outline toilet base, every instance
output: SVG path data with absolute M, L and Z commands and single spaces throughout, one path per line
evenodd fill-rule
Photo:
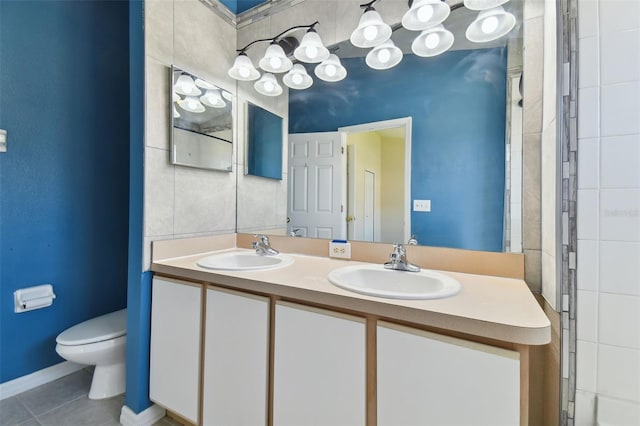
M 108 365 L 97 365 L 94 370 L 92 382 L 88 397 L 95 400 L 109 398 L 124 393 L 126 386 L 126 375 L 125 362 L 121 363 Z

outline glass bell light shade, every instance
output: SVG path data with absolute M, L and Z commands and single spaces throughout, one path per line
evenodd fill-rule
M 469 41 L 479 43 L 493 41 L 509 33 L 514 27 L 516 23 L 516 19 L 511 13 L 507 12 L 500 6 L 495 8 L 481 11 L 478 16 L 469 26 L 466 31 L 466 36 Z
M 225 90 L 222 90 L 222 97 L 227 100 L 231 102 L 232 100 L 232 94 Z
M 313 84 L 313 80 L 308 74 L 305 68 L 300 64 L 295 64 L 292 68 L 283 78 L 283 83 L 290 88 L 300 90 L 305 89 L 309 87 Z
M 312 28 L 305 33 L 299 46 L 294 51 L 294 57 L 302 62 L 309 63 L 319 63 L 325 60 L 329 57 L 330 52 L 324 45 L 318 33 Z
M 351 42 L 355 47 L 368 48 L 373 47 L 378 45 L 389 39 L 392 33 L 392 30 L 390 26 L 384 23 L 380 15 L 373 7 L 369 6 L 361 17 L 358 26 L 352 33 L 350 37 Z
M 443 53 L 453 46 L 454 39 L 454 35 L 442 25 L 439 25 L 434 27 L 423 30 L 419 36 L 412 42 L 412 50 L 417 56 L 426 57 L 432 57 Z
M 172 102 L 178 102 L 183 99 L 174 91 L 172 94 Z
M 190 112 L 195 113 L 201 113 L 205 111 L 204 107 L 197 97 L 193 96 L 187 96 L 186 98 L 178 102 L 178 105 L 183 109 Z
M 345 78 L 347 74 L 346 69 L 342 65 L 339 58 L 334 54 L 330 54 L 330 56 L 324 61 L 315 67 L 314 71 L 317 77 L 324 81 L 331 82 L 336 82 L 341 80 Z
M 226 106 L 225 102 L 222 98 L 219 90 L 215 89 L 209 89 L 204 95 L 200 97 L 200 101 L 205 105 L 214 108 L 222 108 Z
M 260 77 L 260 73 L 254 66 L 250 58 L 245 54 L 247 53 L 241 52 L 236 58 L 232 67 L 228 72 L 229 76 L 237 80 L 244 81 L 251 81 L 256 80 Z
M 254 84 L 254 88 L 261 94 L 268 96 L 276 96 L 280 95 L 283 91 L 277 80 L 274 75 L 269 73 L 266 73 Z
M 176 107 L 175 106 L 174 104 L 173 107 L 173 118 L 180 118 L 181 116 Z
M 207 90 L 215 89 L 218 88 L 214 85 L 205 80 L 198 78 L 196 78 L 195 83 L 196 86 L 202 89 Z
M 178 78 L 174 86 L 174 90 L 178 93 L 185 96 L 198 96 L 202 94 L 202 91 L 195 85 L 194 81 L 191 76 L 185 74 L 181 74 Z
M 292 66 L 292 62 L 286 55 L 282 47 L 274 41 L 268 47 L 263 58 L 259 62 L 259 67 L 268 72 L 275 73 L 282 73 L 290 70 Z
M 466 9 L 472 10 L 479 11 L 493 8 L 501 5 L 505 3 L 510 0 L 464 0 L 464 5 Z
M 402 26 L 408 30 L 416 31 L 423 30 L 436 25 L 440 24 L 446 20 L 450 13 L 450 6 L 446 3 L 440 0 L 414 0 L 411 7 L 404 15 L 402 19 Z
M 398 64 L 403 59 L 403 53 L 390 39 L 372 49 L 366 56 L 365 61 L 370 68 L 378 70 L 382 70 L 391 68 Z

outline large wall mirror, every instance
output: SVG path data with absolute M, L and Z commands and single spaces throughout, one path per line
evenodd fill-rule
M 172 106 L 171 115 L 172 119 L 171 146 L 171 160 L 173 164 L 228 172 L 232 171 L 233 151 L 233 136 L 232 95 L 227 91 L 206 80 L 173 66 L 171 70 L 172 82 L 171 92 Z
M 487 44 L 472 43 L 465 38 L 465 30 L 478 14 L 463 7 L 453 10 L 445 25 L 456 37 L 450 50 L 433 58 L 413 55 L 411 43 L 417 34 L 401 28 L 394 30 L 391 38 L 404 54 L 401 62 L 390 70 L 375 70 L 366 65 L 365 59 L 368 49 L 355 48 L 348 39 L 331 47 L 347 70 L 347 77 L 339 83 L 326 83 L 314 77 L 312 66 L 305 65 L 315 81 L 309 89 L 288 91 L 289 108 L 287 219 L 275 232 L 312 237 L 407 243 L 410 239 L 424 245 L 491 251 L 522 252 L 521 200 L 522 196 L 522 41 L 523 25 L 521 0 L 512 0 L 504 6 L 517 18 L 516 27 L 505 37 Z M 238 219 L 238 229 L 252 228 Z M 327 222 L 329 212 L 335 216 L 335 222 Z M 332 155 L 334 164 L 327 163 Z

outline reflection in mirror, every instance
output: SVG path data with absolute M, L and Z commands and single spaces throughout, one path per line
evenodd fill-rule
M 233 139 L 232 95 L 228 92 L 207 81 L 176 67 L 172 66 L 171 70 L 172 80 L 172 106 L 171 159 L 173 164 L 223 171 L 232 171 Z
M 400 231 L 389 238 L 397 242 L 409 242 L 412 236 L 423 245 L 494 251 L 521 251 L 522 133 L 521 93 L 518 84 L 522 70 L 522 1 L 512 0 L 505 7 L 517 17 L 516 27 L 506 36 L 486 44 L 471 43 L 465 36 L 465 30 L 477 16 L 477 12 L 460 7 L 452 11 L 445 25 L 456 37 L 450 50 L 438 56 L 421 57 L 414 54 L 410 46 L 418 33 L 399 28 L 398 23 L 389 22 L 395 30 L 390 39 L 403 51 L 403 57 L 395 67 L 385 70 L 372 69 L 364 59 L 370 50 L 354 47 L 348 39 L 331 47 L 348 71 L 346 79 L 338 83 L 327 84 L 315 78 L 312 87 L 305 90 L 289 90 L 289 187 L 287 215 L 291 220 L 286 229 L 287 233 L 328 238 L 386 241 L 382 236 L 384 225 L 395 225 Z M 353 213 L 346 197 L 327 185 L 318 187 L 316 196 L 304 188 L 301 169 L 293 170 L 293 134 L 313 134 L 339 132 L 340 128 L 396 119 L 411 116 L 412 151 L 409 164 L 411 170 L 402 187 L 410 194 L 398 203 L 395 215 L 382 220 L 382 214 L 374 211 L 384 198 L 377 190 L 387 184 L 384 173 L 361 175 L 369 177 L 369 191 L 362 185 L 359 192 L 368 191 L 377 196 L 369 206 L 375 213 L 372 221 L 361 207 Z M 342 209 L 345 223 L 332 230 L 323 223 L 296 225 L 294 217 L 303 204 L 300 200 L 317 203 L 314 213 L 319 216 Z M 318 175 L 319 171 L 305 175 L 308 180 Z M 305 65 L 312 76 L 314 67 Z M 344 176 L 350 170 L 345 161 Z M 349 157 L 349 148 L 345 145 L 345 156 Z
M 246 174 L 251 175 L 281 180 L 282 173 L 283 118 L 252 103 L 247 103 L 247 116 Z

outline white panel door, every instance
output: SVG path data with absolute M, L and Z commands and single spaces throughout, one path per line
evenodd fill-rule
M 150 400 L 182 416 L 192 422 L 197 424 L 198 403 L 199 397 L 201 314 L 201 287 L 167 279 L 153 278 L 151 329 L 150 368 Z
M 469 425 L 478 426 L 518 426 L 520 421 L 519 411 L 520 395 L 519 374 L 520 370 L 519 353 L 386 323 L 379 322 L 377 329 L 377 402 L 378 426 L 407 426 L 424 425 L 453 426 Z
M 276 306 L 275 327 L 273 417 L 273 425 L 278 426 L 336 426 L 341 425 L 356 426 L 365 424 L 366 375 L 365 334 L 365 319 L 283 302 L 278 302 Z
M 204 364 L 203 423 L 207 426 L 263 426 L 267 424 L 267 401 L 269 346 L 269 298 L 254 296 L 231 291 L 209 288 L 207 292 Z
M 298 234 L 302 236 L 326 238 L 346 238 L 346 159 L 342 147 L 341 135 L 337 132 L 324 132 L 320 133 L 289 134 L 289 177 L 290 181 L 288 197 L 288 216 L 291 220 L 289 225 L 291 229 L 299 229 Z

